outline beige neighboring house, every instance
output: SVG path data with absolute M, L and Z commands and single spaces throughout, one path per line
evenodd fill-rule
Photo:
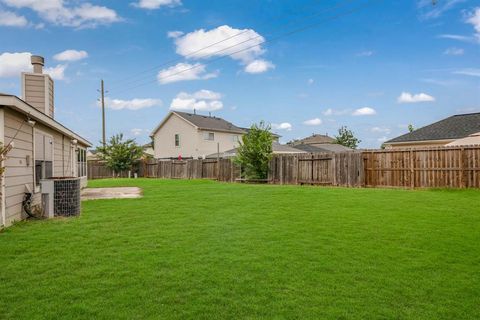
M 175 158 L 205 158 L 209 155 L 217 152 L 217 147 L 222 152 L 236 148 L 239 144 L 242 135 L 246 133 L 247 129 L 238 127 L 227 121 L 218 117 L 195 114 L 175 111 L 171 111 L 156 128 L 152 131 L 151 135 L 153 142 L 154 158 L 158 159 Z
M 305 152 L 311 153 L 324 152 L 334 152 L 332 153 L 340 152 L 344 152 L 353 151 L 352 149 L 336 143 L 335 139 L 327 135 L 315 134 L 310 136 L 302 139 L 293 140 L 287 144 L 296 149 L 301 150 Z
M 8 226 L 24 217 L 22 203 L 27 192 L 33 194 L 32 201 L 34 205 L 41 203 L 41 191 L 40 180 L 52 177 L 81 177 L 82 185 L 85 186 L 87 181 L 87 171 L 86 150 L 92 144 L 54 119 L 55 106 L 54 99 L 54 82 L 49 76 L 43 73 L 44 58 L 32 55 L 33 73 L 22 73 L 22 98 L 7 94 L 0 94 L 0 142 L 6 146 L 10 144 L 12 148 L 3 164 L 6 170 L 2 178 L 1 193 L 1 216 L 0 225 Z
M 418 129 L 411 132 L 385 142 L 385 149 L 402 148 L 415 148 L 428 147 L 451 146 L 460 146 L 465 145 L 480 144 L 480 113 L 463 114 L 455 115 Z

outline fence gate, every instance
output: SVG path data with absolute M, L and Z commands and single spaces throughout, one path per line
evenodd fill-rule
M 299 157 L 298 162 L 298 183 L 303 184 L 333 185 L 334 181 L 334 168 L 333 159 L 331 155 L 315 155 L 313 154 L 306 157 Z

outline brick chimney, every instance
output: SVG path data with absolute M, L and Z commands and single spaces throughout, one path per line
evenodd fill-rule
M 54 119 L 54 83 L 48 74 L 43 74 L 44 58 L 36 55 L 31 55 L 31 63 L 33 67 L 33 72 L 29 73 L 26 72 L 22 73 L 22 99 L 29 104 L 48 116 Z

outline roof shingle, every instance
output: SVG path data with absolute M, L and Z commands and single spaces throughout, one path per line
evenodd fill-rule
M 463 138 L 474 133 L 480 132 L 480 113 L 472 113 L 466 114 L 455 115 L 418 129 L 385 142 L 386 144 L 391 143 L 426 141 L 427 140 L 443 140 Z
M 218 117 L 201 115 L 175 111 L 173 112 L 198 127 L 199 129 L 217 131 L 221 131 L 239 133 L 245 133 L 245 130 L 242 129 L 223 119 Z

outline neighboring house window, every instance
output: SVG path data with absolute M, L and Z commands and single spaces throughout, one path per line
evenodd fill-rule
M 239 142 L 239 136 L 237 135 L 232 135 L 232 142 L 236 144 L 237 143 Z
M 175 146 L 178 147 L 180 146 L 180 138 L 179 134 L 175 134 Z
M 204 140 L 214 141 L 214 132 L 204 132 Z
M 77 176 L 79 177 L 83 177 L 87 176 L 87 167 L 86 154 L 86 150 L 82 148 L 78 148 L 77 161 Z
M 53 175 L 53 138 L 39 131 L 35 131 L 34 149 L 35 177 L 35 186 L 38 187 L 41 179 L 51 178 Z

